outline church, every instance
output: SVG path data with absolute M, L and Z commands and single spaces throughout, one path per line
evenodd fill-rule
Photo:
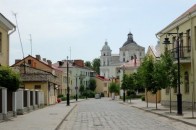
M 139 61 L 144 58 L 145 54 L 145 48 L 139 45 L 135 42 L 133 38 L 133 34 L 131 32 L 126 36 L 128 36 L 126 41 L 119 49 L 119 54 L 112 54 L 112 51 L 107 41 L 105 43 L 101 50 L 100 63 L 100 75 L 110 79 L 115 78 L 119 79 L 119 76 L 120 68 L 131 61 L 134 61 L 136 65 L 136 61 Z

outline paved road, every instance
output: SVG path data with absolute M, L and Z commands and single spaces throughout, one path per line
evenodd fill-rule
M 195 130 L 196 128 L 173 120 L 150 113 L 140 110 L 136 108 L 133 108 L 127 105 L 124 105 L 112 100 L 101 98 L 103 99 L 90 99 L 86 101 L 80 102 L 79 102 L 77 106 L 67 118 L 63 123 L 60 128 L 60 130 L 158 130 Z

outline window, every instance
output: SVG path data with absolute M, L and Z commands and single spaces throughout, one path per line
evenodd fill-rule
M 177 93 L 177 87 L 174 87 L 173 89 L 174 93 Z
M 169 93 L 170 88 L 168 87 L 164 90 L 166 90 L 166 94 L 170 94 Z
M 107 87 L 107 83 L 104 83 L 104 87 Z
M 2 33 L 0 31 L 0 54 L 2 51 Z
M 187 71 L 184 73 L 184 81 L 185 93 L 189 93 L 189 75 Z
M 35 84 L 34 89 L 41 89 L 41 85 L 36 85 Z
M 125 52 L 123 52 L 123 56 L 125 56 Z
M 184 57 L 183 48 L 183 34 L 180 34 L 180 39 L 179 40 L 180 44 L 179 42 L 180 45 L 179 46 L 180 56 L 181 58 Z
M 123 62 L 125 62 L 125 58 L 123 58 Z
M 31 65 L 31 60 L 28 60 L 28 64 Z
M 186 41 L 187 51 L 190 52 L 191 50 L 191 41 L 190 34 L 190 30 L 191 29 L 187 30 L 186 34 L 187 33 Z

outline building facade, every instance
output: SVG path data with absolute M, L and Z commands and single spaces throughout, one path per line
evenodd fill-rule
M 128 62 L 134 59 L 138 59 L 136 60 L 139 61 L 143 58 L 144 58 L 145 54 L 145 48 L 137 44 L 133 39 L 133 34 L 129 32 L 127 40 L 119 49 L 119 54 L 112 54 L 112 50 L 110 48 L 108 44 L 108 42 L 105 42 L 104 46 L 102 47 L 100 59 L 100 75 L 110 79 L 113 78 L 117 78 L 119 79 L 120 66 L 124 65 L 123 64 Z
M 195 95 L 196 91 L 195 87 L 196 75 L 196 62 L 195 64 L 196 56 L 196 26 L 196 4 L 195 4 L 171 23 L 163 29 L 156 34 L 160 39 L 161 47 L 160 49 L 163 54 L 166 47 L 171 53 L 174 59 L 174 63 L 178 63 L 177 58 L 177 51 L 179 48 L 179 58 L 181 78 L 180 77 L 181 82 L 180 87 L 180 91 L 182 95 L 182 105 L 185 107 L 191 107 L 193 102 L 194 103 L 195 103 L 196 97 Z M 168 92 L 166 88 L 161 91 L 161 102 L 164 106 L 169 104 L 169 90 Z M 173 88 L 171 91 L 172 105 L 176 105 L 177 96 L 176 96 L 178 92 L 179 92 L 177 88 Z M 166 37 L 170 39 L 169 40 L 172 44 L 166 46 L 162 44 L 164 41 Z M 168 35 L 168 33 L 173 33 L 172 35 Z
M 0 65 L 7 66 L 9 66 L 9 40 L 10 35 L 15 31 L 15 25 L 12 23 L 0 13 Z

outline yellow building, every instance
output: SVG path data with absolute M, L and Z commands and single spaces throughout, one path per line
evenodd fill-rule
M 154 60 L 159 60 L 160 56 L 160 43 L 158 43 L 155 47 L 153 46 L 149 46 L 147 51 L 146 56 L 150 56 L 153 57 Z M 157 92 L 158 93 L 154 94 L 151 92 L 147 92 L 147 94 L 145 94 L 145 99 L 149 100 L 147 101 L 150 102 L 155 103 L 156 101 L 156 97 L 157 99 L 158 104 L 161 100 L 161 91 L 157 91 Z
M 13 65 L 11 66 L 13 67 L 20 72 L 22 78 L 23 88 L 26 89 L 35 89 L 42 90 L 44 93 L 44 101 L 46 105 L 55 104 L 57 100 L 58 92 L 62 87 L 62 71 L 57 68 L 54 68 L 51 61 L 44 58 L 42 61 L 40 55 L 36 55 L 36 58 L 29 55 L 30 56 L 28 56 L 21 60 L 16 60 L 16 63 Z
M 168 45 L 167 48 L 171 53 L 174 58 L 176 64 L 177 62 L 177 48 L 179 48 L 179 59 L 181 67 L 180 71 L 181 75 L 181 79 L 180 79 L 182 83 L 180 85 L 180 91 L 182 95 L 182 105 L 187 107 L 191 107 L 192 105 L 192 98 L 194 103 L 196 99 L 196 96 L 194 96 L 196 92 L 195 86 L 196 76 L 196 62 L 195 64 L 196 57 L 195 53 L 196 49 L 196 4 L 195 4 L 171 23 L 163 29 L 156 34 L 160 39 L 161 49 L 160 47 L 161 53 L 163 53 L 166 47 L 166 46 L 162 44 L 165 40 L 165 38 L 169 38 L 169 40 L 172 44 Z M 161 92 L 161 103 L 164 105 L 169 105 L 169 91 L 163 90 Z M 172 98 L 172 105 L 176 105 L 177 97 L 178 90 L 174 89 L 173 88 L 171 92 Z M 168 33 L 174 33 L 170 35 Z M 179 47 L 178 45 L 177 43 L 179 43 Z
M 9 38 L 11 34 L 15 31 L 15 27 L 14 24 L 13 24 L 0 13 L 0 65 L 7 66 L 9 65 Z
M 104 97 L 108 97 L 109 95 L 109 88 L 108 90 L 109 85 L 112 81 L 106 78 L 105 78 L 102 76 L 97 75 L 96 78 L 96 88 L 95 92 L 98 93 L 103 93 L 104 95 Z

